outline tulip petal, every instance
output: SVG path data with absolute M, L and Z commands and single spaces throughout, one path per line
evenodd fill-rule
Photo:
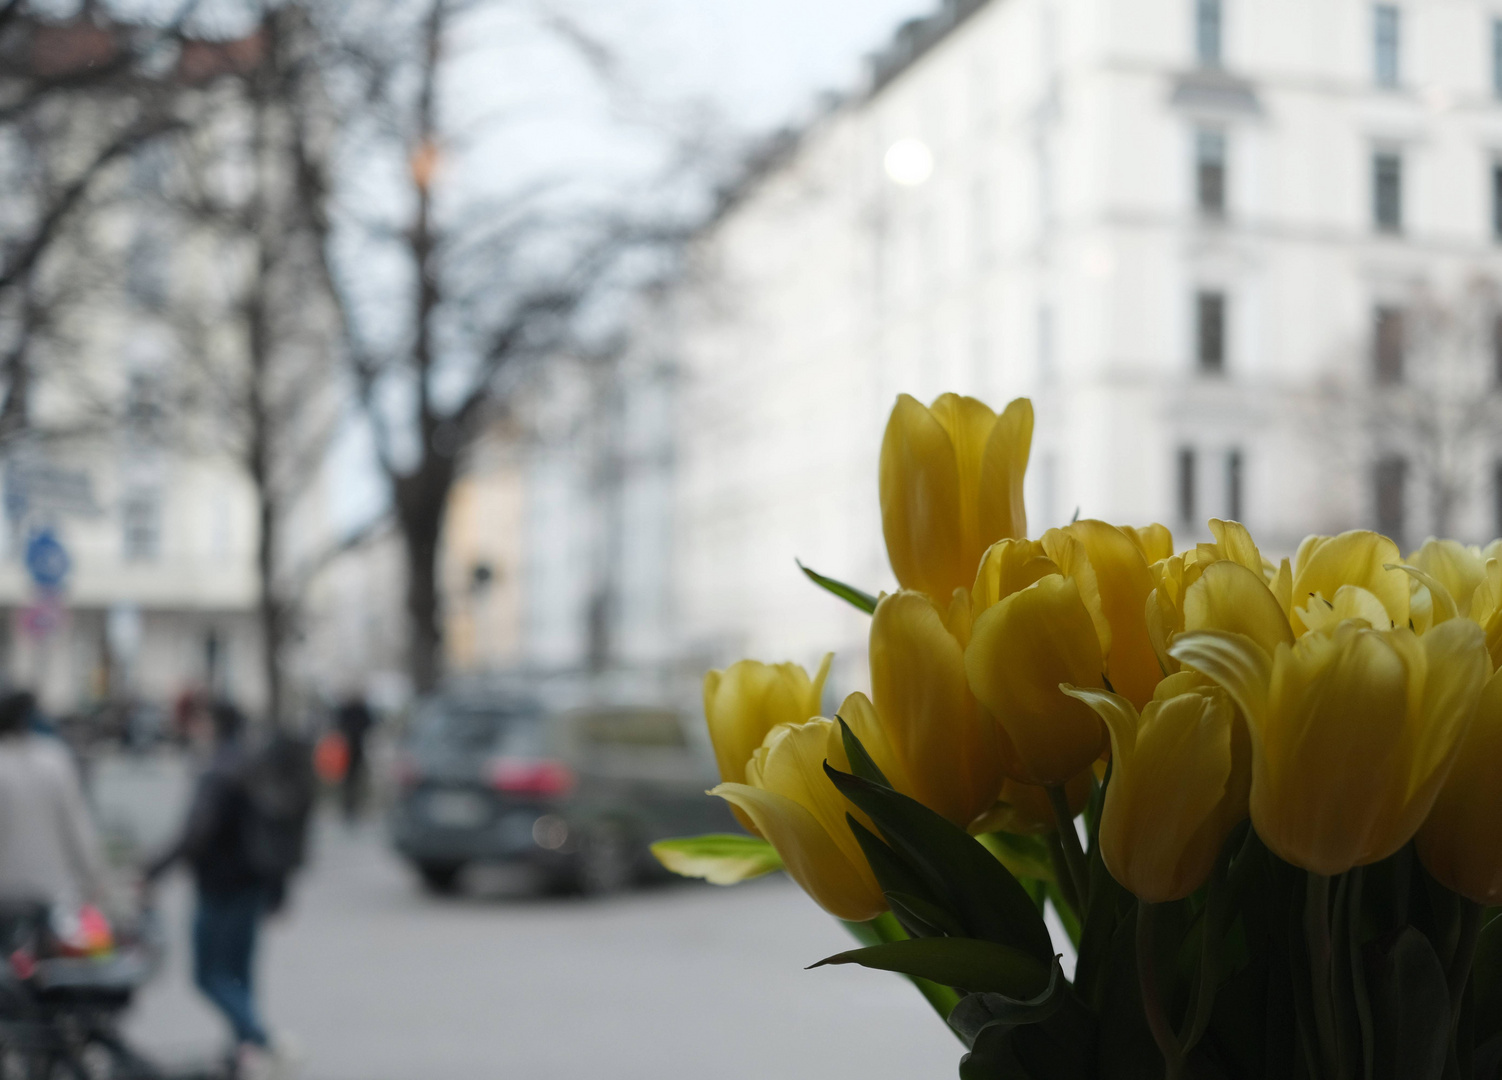
M 1148 702 L 1162 674 L 1145 621 L 1146 602 L 1155 584 L 1148 566 L 1136 544 L 1120 529 L 1101 521 L 1086 519 L 1072 524 L 1067 531 L 1078 538 L 1084 546 L 1099 588 L 1103 612 L 1110 627 L 1111 639 L 1106 658 L 1107 675 L 1113 688 L 1140 708 Z
M 883 598 L 872 618 L 870 648 L 872 700 L 895 757 L 905 762 L 911 796 L 962 828 L 993 801 L 1002 780 L 994 728 L 979 712 L 968 691 L 963 648 L 946 627 L 932 601 L 922 593 L 903 591 Z
M 1479 551 L 1453 540 L 1438 540 L 1430 538 L 1420 549 L 1409 556 L 1408 563 L 1443 585 L 1459 611 L 1468 613 L 1475 591 L 1485 578 L 1485 561 Z
M 1135 544 L 1146 562 L 1150 565 L 1169 558 L 1174 554 L 1172 536 L 1169 528 L 1157 523 L 1141 527 L 1121 526 L 1122 530 Z
M 1502 670 L 1491 676 L 1482 693 L 1474 719 L 1449 774 L 1417 838 L 1418 853 L 1427 871 L 1445 886 L 1481 905 L 1502 905 L 1502 784 L 1497 783 L 1497 763 L 1502 760 Z
M 1431 627 L 1458 617 L 1459 608 L 1450 590 L 1436 578 L 1416 567 L 1404 564 L 1396 568 L 1404 571 L 1428 592 L 1432 608 L 1432 615 L 1428 622 Z
M 710 791 L 747 815 L 778 852 L 787 871 L 822 908 L 839 918 L 857 922 L 871 920 L 887 908 L 883 897 L 865 861 L 856 867 L 811 812 L 788 796 L 742 784 L 722 783 Z
M 902 587 L 926 592 L 933 596 L 948 597 L 954 588 L 968 585 L 973 579 L 975 562 L 965 565 L 961 520 L 963 497 L 955 448 L 949 433 L 927 408 L 908 395 L 900 395 L 887 425 L 880 452 L 879 485 L 884 539 L 894 572 Z
M 1169 654 L 1182 663 L 1208 677 L 1229 693 L 1253 727 L 1254 737 L 1267 718 L 1269 686 L 1274 660 L 1256 641 L 1244 635 L 1219 631 L 1198 631 L 1180 635 L 1169 647 Z
M 1284 613 L 1260 574 L 1237 562 L 1224 561 L 1210 564 L 1186 592 L 1184 602 L 1184 631 L 1217 630 L 1246 635 L 1271 656 L 1279 643 L 1293 644 L 1293 632 Z
M 1295 633 L 1300 635 L 1307 629 L 1296 609 L 1306 605 L 1309 596 L 1317 594 L 1334 604 L 1337 592 L 1342 585 L 1360 586 L 1375 595 L 1386 611 L 1392 625 L 1407 626 L 1409 616 L 1407 580 L 1401 572 L 1386 567 L 1402 562 L 1397 546 L 1388 538 L 1370 531 L 1350 531 L 1334 537 L 1310 537 L 1301 545 L 1291 588 L 1292 602 L 1296 607 L 1289 617 Z
M 971 593 L 971 615 L 972 619 L 1001 599 L 1031 584 L 1049 574 L 1059 573 L 1060 569 L 1045 553 L 1041 543 L 1022 539 L 1004 539 L 988 548 L 981 561 Z
M 956 463 L 960 496 L 959 539 L 960 550 L 969 561 L 968 571 L 972 574 L 987 543 L 982 534 L 978 506 L 982 482 L 982 471 L 989 441 L 997 425 L 997 416 L 987 405 L 973 398 L 946 392 L 930 404 L 929 412 L 949 435 Z M 969 584 L 967 580 L 952 587 Z
M 1023 496 L 1023 482 L 1029 459 L 1034 427 L 1034 414 L 1031 401 L 1020 397 L 1008 404 L 996 421 L 985 446 L 981 466 L 978 511 L 981 542 L 986 543 L 1005 538 L 1024 538 L 1027 534 L 1027 521 Z
M 1016 749 L 1021 779 L 1038 784 L 1060 784 L 1080 773 L 1097 758 L 1106 742 L 1105 730 L 1092 710 L 1058 691 L 1059 684 L 1101 687 L 1103 662 L 1095 629 L 1075 580 L 1053 574 L 999 602 L 977 618 L 964 665 L 975 696 L 996 718 Z
M 1220 558 L 1242 566 L 1261 577 L 1263 572 L 1263 560 L 1260 552 L 1246 527 L 1238 522 L 1211 518 L 1208 524 L 1220 553 Z

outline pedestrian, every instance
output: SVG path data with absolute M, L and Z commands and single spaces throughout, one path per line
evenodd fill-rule
M 19 690 L 0 697 L 0 900 L 33 901 L 74 913 L 85 904 L 105 901 L 106 875 L 101 846 L 82 791 L 78 770 L 68 748 L 55 736 L 38 733 L 34 726 L 35 700 L 31 693 Z
M 362 694 L 356 692 L 351 694 L 340 704 L 335 713 L 335 726 L 344 739 L 346 750 L 346 766 L 341 789 L 342 806 L 346 822 L 352 823 L 357 820 L 362 809 L 368 787 L 369 773 L 366 751 L 367 736 L 374 723 L 372 713 Z
M 149 886 L 179 860 L 189 864 L 195 881 L 198 902 L 193 925 L 194 980 L 202 993 L 218 1008 L 229 1024 L 235 1041 L 231 1070 L 236 1077 L 256 1078 L 274 1075 L 281 1070 L 271 1040 L 259 1016 L 254 989 L 254 972 L 259 923 L 281 900 L 281 883 L 266 880 L 254 865 L 247 843 L 254 829 L 253 810 L 245 779 L 250 762 L 244 747 L 245 716 L 229 702 L 218 702 L 194 715 L 191 730 L 194 743 L 208 752 L 207 764 L 200 775 L 178 840 L 145 869 L 145 882 Z

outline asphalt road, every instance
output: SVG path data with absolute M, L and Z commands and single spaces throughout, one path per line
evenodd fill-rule
M 712 1078 L 724 1080 L 953 1077 L 962 1048 L 911 987 L 895 976 L 852 968 L 803 970 L 805 965 L 849 945 L 845 931 L 781 877 L 724 889 L 684 883 L 602 899 L 536 900 L 505 874 L 480 875 L 468 896 L 446 901 L 423 896 L 404 867 L 389 855 L 374 822 L 353 832 L 328 821 L 319 830 L 315 864 L 298 886 L 290 912 L 269 926 L 260 972 L 268 1023 L 300 1047 L 297 1075 L 308 1080 L 540 1080 Z M 209 1061 L 224 1047 L 224 1029 L 188 983 L 186 939 L 188 889 L 179 879 L 161 897 L 172 933 L 168 968 L 139 997 L 127 1028 L 135 1043 L 163 1061 L 182 1063 Z M 183 795 L 179 768 L 157 765 L 103 769 L 97 787 L 106 821 L 141 846 L 156 843 Z

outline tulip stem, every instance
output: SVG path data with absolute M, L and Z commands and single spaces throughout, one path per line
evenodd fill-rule
M 1481 905 L 1467 899 L 1461 898 L 1461 920 L 1457 946 L 1447 970 L 1447 981 L 1449 986 L 1451 1006 L 1451 1033 L 1452 1041 L 1458 1024 L 1464 992 L 1469 976 L 1482 926 L 1484 911 Z
M 1156 972 L 1156 905 L 1139 899 L 1138 904 L 1135 941 L 1140 993 L 1148 1026 L 1165 1062 L 1165 1080 L 1178 1080 L 1184 1075 L 1184 1054 L 1167 1015 L 1157 987 Z
M 1309 956 L 1312 1000 L 1316 1032 L 1322 1060 L 1322 1076 L 1332 1079 L 1340 1075 L 1333 995 L 1333 952 L 1330 922 L 1330 877 L 1310 872 L 1307 876 L 1304 919 L 1304 927 Z
M 1077 911 L 1082 923 L 1089 904 L 1089 876 L 1088 863 L 1074 824 L 1074 816 L 1070 808 L 1067 795 L 1062 785 L 1049 785 L 1046 789 L 1058 826 L 1058 836 L 1079 905 Z

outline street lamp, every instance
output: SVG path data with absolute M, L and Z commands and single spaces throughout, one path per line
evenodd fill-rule
M 918 186 L 927 181 L 933 172 L 934 164 L 933 153 L 925 143 L 915 138 L 903 138 L 892 143 L 885 153 L 883 162 L 885 171 L 890 180 L 902 186 Z

